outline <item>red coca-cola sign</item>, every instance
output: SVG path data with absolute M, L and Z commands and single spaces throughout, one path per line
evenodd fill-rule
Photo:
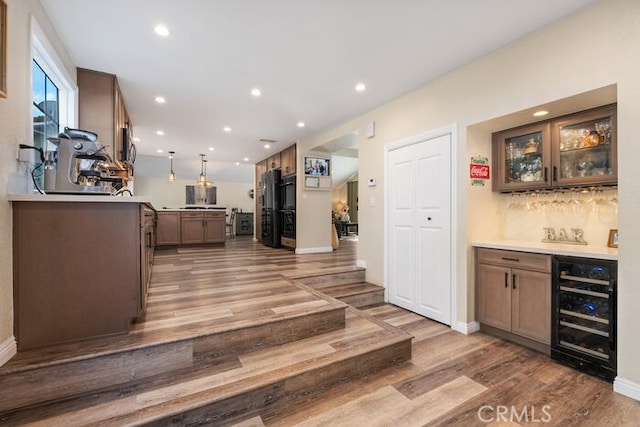
M 470 164 L 470 178 L 477 179 L 490 179 L 490 167 L 489 165 L 477 164 Z

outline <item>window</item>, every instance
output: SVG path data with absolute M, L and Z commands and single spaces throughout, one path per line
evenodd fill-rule
M 60 125 L 59 118 L 59 90 L 35 59 L 34 58 L 32 68 L 32 79 L 33 84 L 32 93 L 33 105 L 32 109 L 33 113 L 33 142 L 34 146 L 41 149 L 46 152 L 54 148 L 48 146 L 47 138 L 57 136 L 59 132 Z
M 76 113 L 76 97 L 77 87 L 73 78 L 65 67 L 65 63 L 60 58 L 36 20 L 32 17 L 31 27 L 32 43 L 32 96 L 33 146 L 43 150 L 46 160 L 55 161 L 53 154 L 58 148 L 47 140 L 47 138 L 54 137 L 66 126 L 74 129 Z M 39 188 L 44 188 L 43 166 L 38 166 L 32 174 L 35 185 Z M 36 166 L 40 163 L 38 158 Z

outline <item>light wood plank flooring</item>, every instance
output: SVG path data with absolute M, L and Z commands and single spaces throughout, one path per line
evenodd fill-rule
M 182 370 L 164 376 L 157 372 L 149 372 L 149 382 L 136 382 L 49 404 L 0 414 L 0 425 L 151 425 L 330 426 L 476 426 L 495 425 L 640 426 L 640 402 L 615 394 L 610 384 L 551 361 L 547 356 L 481 333 L 465 336 L 441 324 L 387 304 L 360 310 L 347 308 L 341 328 L 330 326 L 307 336 L 291 337 L 264 346 L 264 338 L 242 342 L 240 348 L 225 354 L 235 339 L 224 341 L 224 345 L 211 353 L 192 350 L 203 342 L 188 345 L 189 359 L 182 360 L 183 346 L 171 341 L 166 362 L 149 364 L 144 353 L 134 376 L 149 370 L 161 370 L 171 363 Z M 157 250 L 146 317 L 133 325 L 131 334 L 20 355 L 3 368 L 7 380 L 0 387 L 14 391 L 21 380 L 11 384 L 12 376 L 34 365 L 54 364 L 63 352 L 67 358 L 83 359 L 96 352 L 108 352 L 122 346 L 151 346 L 155 340 L 167 340 L 185 334 L 196 337 L 217 328 L 244 330 L 255 318 L 321 311 L 326 307 L 340 308 L 340 302 L 321 296 L 322 283 L 315 290 L 291 283 L 297 279 L 335 272 L 337 282 L 346 271 L 355 270 L 355 242 L 343 241 L 339 250 L 330 254 L 296 255 L 288 250 L 267 248 L 241 236 L 223 246 Z M 215 419 L 179 417 L 147 418 L 147 408 L 176 405 L 167 397 L 199 399 L 223 397 L 248 382 L 257 388 L 245 396 L 247 408 Z M 394 340 L 396 328 L 413 336 L 411 360 L 395 363 L 390 355 L 387 369 L 366 371 L 366 358 L 352 362 L 345 356 L 385 339 Z M 57 383 L 44 381 L 31 387 L 54 387 Z M 322 368 L 340 362 L 343 370 Z M 350 377 L 346 372 L 360 368 L 358 376 Z M 274 384 L 273 379 L 279 377 L 290 379 Z M 273 399 L 283 399 L 284 404 L 272 404 Z M 259 406 L 257 402 L 269 400 L 269 405 Z M 231 379 L 225 387 L 214 387 Z M 67 372 L 69 382 L 75 377 Z M 297 368 L 301 374 L 290 374 Z M 277 367 L 285 359 L 287 364 Z

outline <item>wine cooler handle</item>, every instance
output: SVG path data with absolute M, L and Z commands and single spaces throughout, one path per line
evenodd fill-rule
M 508 277 L 509 273 L 507 272 L 505 272 L 505 288 L 508 288 Z
M 516 290 L 516 274 L 513 274 L 512 279 L 512 289 Z
M 610 324 L 615 324 L 617 318 L 617 314 L 616 312 L 617 308 L 617 304 L 615 296 L 615 291 L 616 285 L 615 280 L 611 280 L 610 286 L 614 292 L 610 293 L 609 304 L 610 304 L 609 311 L 610 319 L 609 317 Z M 615 333 L 609 333 L 609 345 L 610 351 L 616 352 L 616 340 Z

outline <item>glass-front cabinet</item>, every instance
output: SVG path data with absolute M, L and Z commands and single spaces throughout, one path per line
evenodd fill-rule
M 609 107 L 588 111 L 553 123 L 554 154 L 557 159 L 553 172 L 554 184 L 564 186 L 600 184 L 615 184 L 617 180 L 616 120 L 616 109 L 614 105 Z
M 550 158 L 550 123 L 521 127 L 494 134 L 494 157 L 497 161 L 497 169 L 494 175 L 494 191 L 513 191 L 544 188 L 551 184 L 549 176 Z
M 493 190 L 501 192 L 535 190 L 557 187 L 575 187 L 597 185 L 612 185 L 617 183 L 616 114 L 616 105 L 609 105 L 543 122 L 502 131 L 493 134 L 493 159 L 495 167 Z

